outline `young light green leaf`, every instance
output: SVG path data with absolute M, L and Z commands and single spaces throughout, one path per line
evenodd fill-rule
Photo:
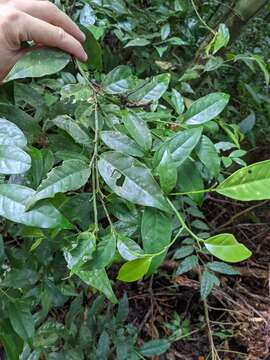
M 205 96 L 199 99 L 193 103 L 185 114 L 186 125 L 198 125 L 203 124 L 213 119 L 219 115 L 224 109 L 228 103 L 230 97 L 228 94 L 217 92 Z
M 47 228 L 65 228 L 67 229 L 72 227 L 65 217 L 52 205 L 48 202 L 44 202 L 27 212 L 26 207 L 27 201 L 34 195 L 35 191 L 25 186 L 13 184 L 0 184 L 0 215 L 11 221 L 34 227 Z
M 139 105 L 144 105 L 160 99 L 166 91 L 169 85 L 171 77 L 170 74 L 166 73 L 164 74 L 158 75 L 154 77 L 148 82 L 140 88 L 128 96 L 129 101 L 133 102 Z
M 63 69 L 70 61 L 70 56 L 63 52 L 55 49 L 43 48 L 39 47 L 39 48 L 29 51 L 20 59 L 5 78 L 4 82 L 6 82 L 17 79 L 30 78 L 41 77 L 52 74 L 57 73 Z
M 123 118 L 124 125 L 127 130 L 129 133 L 139 146 L 141 146 L 145 151 L 149 151 L 151 149 L 152 145 L 152 136 L 147 124 L 143 119 L 142 117 L 137 114 L 133 113 L 126 113 L 124 117 Z
M 172 221 L 171 217 L 163 213 L 158 210 L 151 208 L 145 208 L 142 218 L 141 227 L 141 234 L 143 243 L 143 247 L 146 253 L 154 254 L 161 251 L 170 244 L 172 233 Z M 167 251 L 164 251 L 164 254 L 154 257 L 152 261 L 149 269 L 148 274 L 152 274 L 160 265 L 164 261 Z
M 201 280 L 200 289 L 201 295 L 203 299 L 206 299 L 208 296 L 212 291 L 215 285 L 218 286 L 219 284 L 220 283 L 218 278 L 212 273 L 206 270 L 204 270 Z
M 117 303 L 117 299 L 115 296 L 114 292 L 113 292 L 111 284 L 106 272 L 105 269 L 100 269 L 91 271 L 78 270 L 73 273 L 75 274 L 84 282 L 90 286 L 98 290 L 102 293 L 113 303 Z
M 129 155 L 137 157 L 143 157 L 144 155 L 143 151 L 141 150 L 135 141 L 131 139 L 126 135 L 120 132 L 116 131 L 103 131 L 99 134 L 102 140 L 110 149 L 118 151 L 123 153 Z
M 50 198 L 54 197 L 57 193 L 65 193 L 65 192 L 79 189 L 85 185 L 89 178 L 91 173 L 91 168 L 90 170 L 89 165 L 79 160 L 66 160 L 59 166 L 54 168 L 47 174 L 47 178 L 42 181 L 33 197 L 29 201 L 28 206 L 32 206 L 38 201 L 43 199 Z
M 220 274 L 233 275 L 240 275 L 240 272 L 232 267 L 231 265 L 222 262 L 214 261 L 212 262 L 207 264 L 207 267 L 211 270 L 215 272 L 222 273 Z
M 133 240 L 123 235 L 118 235 L 117 240 L 117 248 L 119 252 L 123 259 L 130 261 L 134 260 L 138 258 L 144 257 L 144 252 L 140 246 Z
M 5 119 L 0 118 L 0 145 L 7 145 L 16 146 L 20 148 L 24 148 L 27 144 L 27 142 L 26 138 L 24 134 L 16 125 L 9 121 Z
M 171 345 L 170 341 L 166 339 L 154 339 L 156 340 L 152 340 L 145 343 L 140 347 L 139 351 L 142 356 L 150 357 L 157 356 L 161 355 L 168 351 Z
M 154 179 L 149 169 L 133 158 L 117 152 L 109 152 L 102 154 L 98 163 L 98 168 L 101 175 L 107 184 L 117 195 L 126 199 L 133 203 L 146 206 L 155 207 L 164 211 L 170 212 L 169 207 L 158 185 Z
M 176 271 L 176 275 L 181 275 L 191 270 L 198 265 L 198 260 L 197 256 L 193 255 L 186 257 L 181 263 L 177 269 Z
M 158 167 L 164 155 L 164 151 L 170 151 L 172 160 L 178 168 L 188 157 L 199 141 L 201 136 L 202 130 L 201 128 L 195 128 L 193 129 L 187 130 L 180 132 L 173 136 L 169 138 L 163 143 L 154 156 L 153 162 L 155 167 Z
M 132 282 L 137 281 L 142 279 L 144 275 L 148 272 L 152 259 L 151 257 L 144 257 L 146 258 L 138 259 L 134 260 L 126 263 L 120 268 L 117 279 L 124 282 Z
M 57 126 L 59 128 L 67 132 L 74 140 L 76 142 L 81 145 L 92 148 L 92 143 L 89 137 L 85 131 L 81 129 L 81 128 L 73 119 L 66 115 L 61 115 L 63 116 L 59 116 L 52 120 L 53 124 Z
M 219 175 L 220 169 L 220 158 L 216 149 L 214 145 L 210 139 L 207 136 L 203 135 L 200 141 L 195 149 L 198 157 L 205 166 L 209 171 L 211 178 L 217 177 Z
M 221 194 L 230 198 L 243 201 L 262 200 L 266 199 L 270 199 L 270 160 L 259 162 L 251 165 L 240 169 L 234 173 L 226 179 L 217 187 L 215 191 Z
M 5 145 L 0 145 L 0 174 L 6 174 L 4 175 L 15 174 L 20 174 L 24 173 L 30 169 L 31 165 L 31 158 L 28 154 L 18 147 L 17 146 Z
M 112 95 L 117 94 L 121 94 L 125 93 L 129 90 L 131 83 L 130 77 L 133 75 L 129 66 L 121 65 L 112 70 L 111 72 L 106 75 L 102 82 L 102 85 L 106 93 Z
M 29 342 L 30 341 L 34 334 L 34 319 L 28 307 L 22 303 L 16 302 L 10 302 L 8 306 L 8 313 L 9 319 L 14 330 L 25 342 Z
M 243 244 L 239 243 L 236 239 L 232 234 L 228 234 L 220 234 L 207 239 L 204 243 L 206 247 L 209 252 L 220 260 L 233 263 L 243 261 L 249 258 L 252 254 L 250 250 L 246 248 Z
M 227 46 L 229 42 L 230 38 L 230 35 L 228 27 L 224 24 L 222 22 L 219 26 L 218 31 L 213 44 L 213 54 L 215 54 L 222 48 Z

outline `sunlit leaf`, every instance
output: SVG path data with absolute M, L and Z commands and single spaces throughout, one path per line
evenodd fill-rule
M 142 279 L 144 275 L 148 272 L 151 262 L 152 258 L 150 257 L 144 257 L 146 258 L 138 259 L 134 260 L 126 263 L 120 268 L 117 279 L 124 282 L 133 282 Z

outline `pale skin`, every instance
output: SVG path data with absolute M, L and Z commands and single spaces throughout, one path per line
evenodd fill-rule
M 15 64 L 25 53 L 26 49 L 22 48 L 22 44 L 28 41 L 32 41 L 38 46 L 44 46 L 58 48 L 68 53 L 82 61 L 87 61 L 87 56 L 82 45 L 85 39 L 84 35 L 79 28 L 68 16 L 58 9 L 55 5 L 48 1 L 44 0 L 0 0 L 0 83 Z

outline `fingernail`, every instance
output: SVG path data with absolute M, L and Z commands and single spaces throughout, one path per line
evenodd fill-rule
M 82 55 L 82 59 L 84 62 L 88 60 L 88 56 L 85 51 Z

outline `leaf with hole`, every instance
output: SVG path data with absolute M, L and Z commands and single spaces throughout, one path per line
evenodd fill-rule
M 119 196 L 135 204 L 158 208 L 159 209 L 164 211 L 171 212 L 169 206 L 158 185 L 152 175 L 149 169 L 132 157 L 116 152 L 108 152 L 101 155 L 98 165 L 99 172 L 104 180 L 111 189 L 114 192 Z

